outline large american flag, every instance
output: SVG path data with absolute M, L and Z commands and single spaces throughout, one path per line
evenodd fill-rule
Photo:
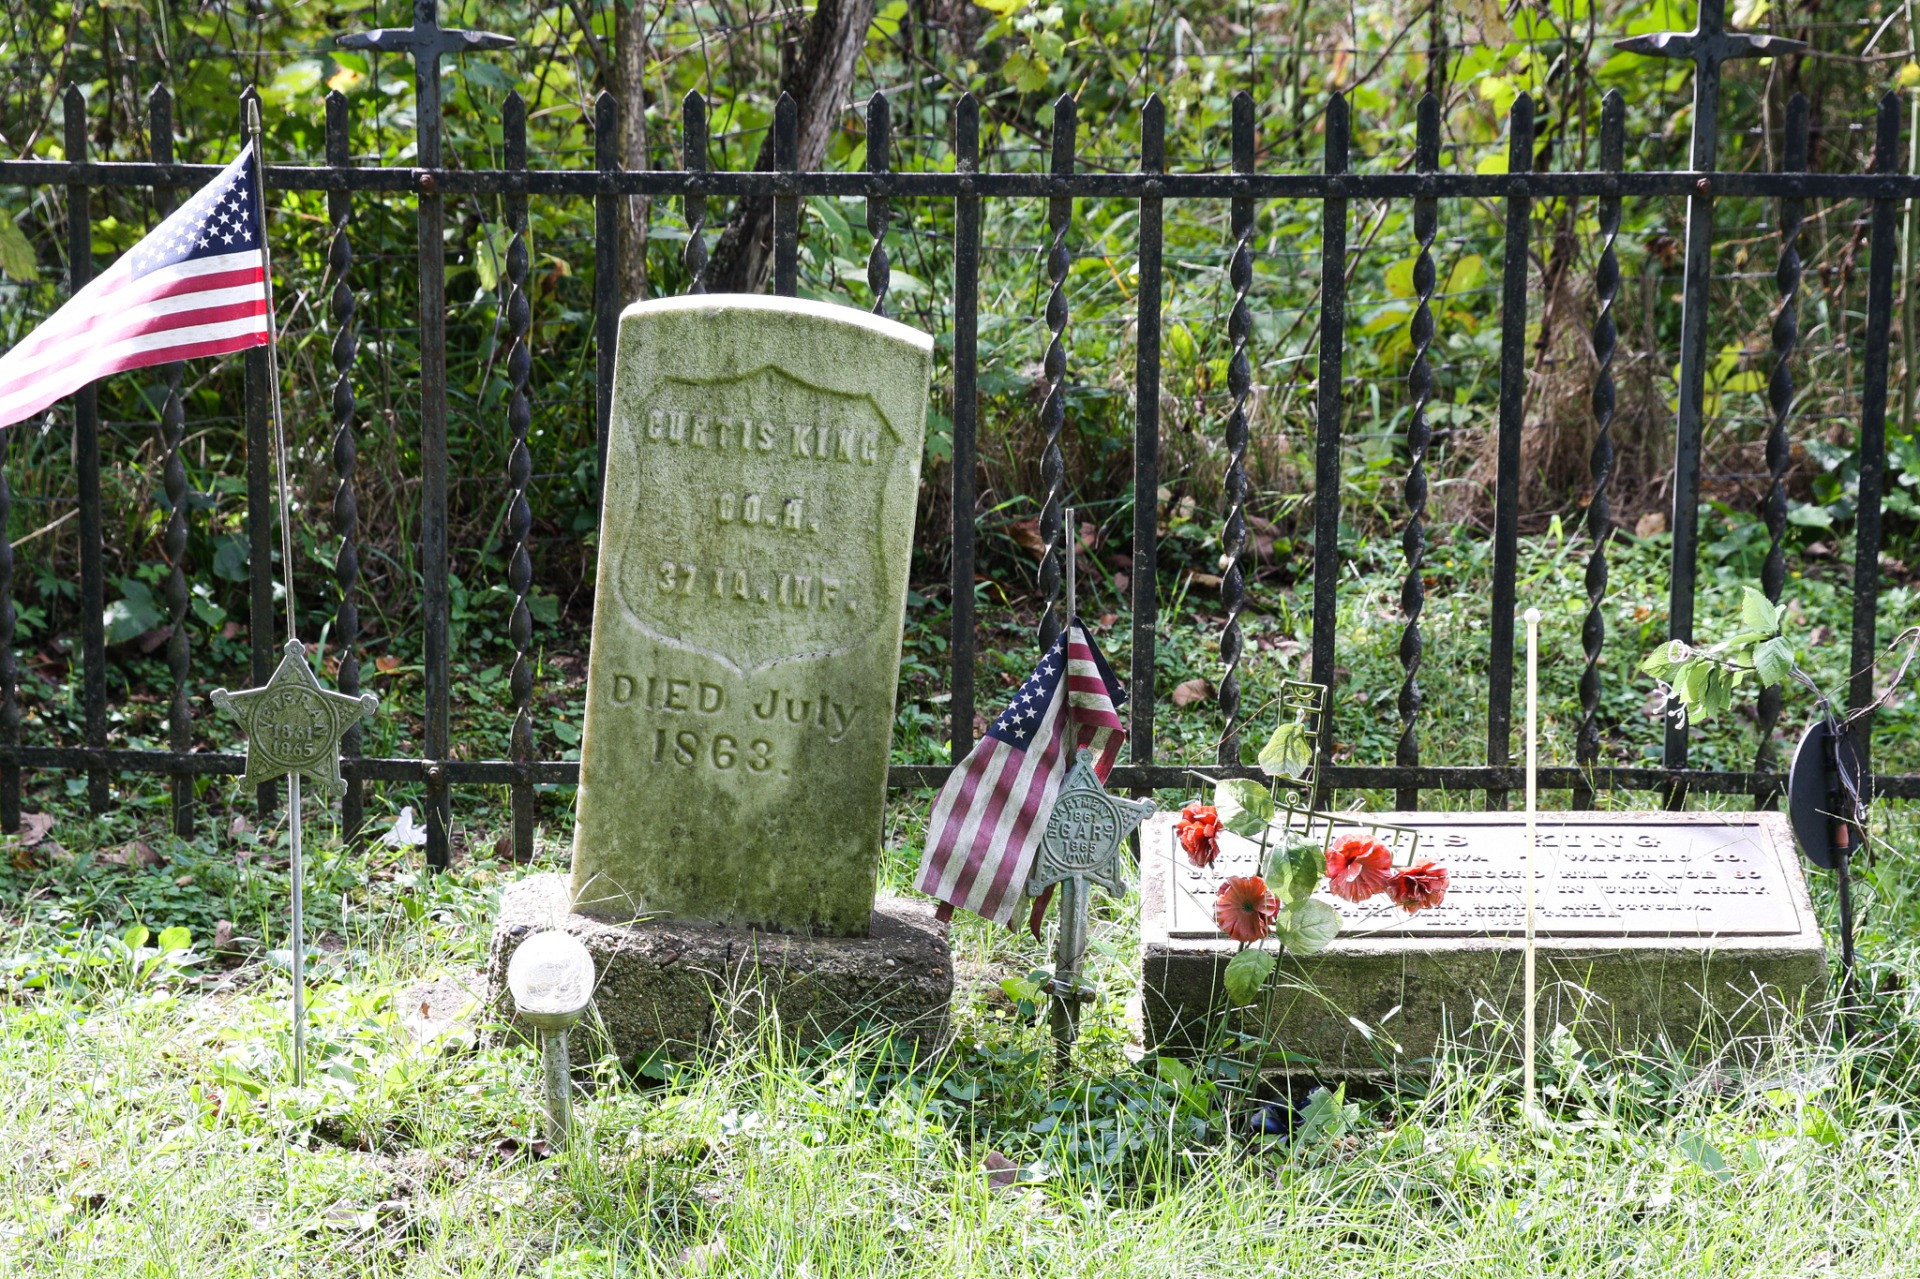
M 249 144 L 227 168 L 0 359 L 0 428 L 29 418 L 58 400 L 109 374 L 194 357 L 217 355 L 269 342 L 262 207 Z
M 1104 782 L 1127 735 L 1118 711 L 1127 694 L 1077 618 L 1054 644 L 971 754 L 949 776 L 934 805 L 917 883 L 918 889 L 952 907 L 962 907 L 1001 924 L 1010 923 L 1023 894 L 1045 823 L 1071 760 L 1067 752 L 1066 709 L 1071 700 L 1078 743 L 1091 751 L 1096 772 Z

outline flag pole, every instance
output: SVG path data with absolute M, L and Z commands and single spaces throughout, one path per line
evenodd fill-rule
M 1078 991 L 1078 967 L 1084 940 L 1087 905 L 1081 880 L 1071 876 L 1060 883 L 1051 1018 L 1058 1065 L 1063 1071 L 1069 1063 L 1072 1046 L 1077 1036 Z M 1071 658 L 1071 634 L 1077 615 L 1077 530 L 1076 507 L 1064 507 L 1066 591 L 1066 646 L 1061 674 L 1064 699 L 1062 731 L 1065 739 L 1062 755 L 1063 775 L 1071 771 L 1078 752 L 1078 737 L 1069 669 Z
M 1538 632 L 1542 614 L 1538 608 L 1530 608 L 1524 613 L 1527 635 L 1526 759 L 1525 973 L 1524 978 L 1525 1025 L 1523 1078 L 1524 1112 L 1529 1119 L 1535 1111 L 1536 1085 L 1536 874 L 1537 846 L 1537 714 Z
M 257 95 L 247 98 L 246 119 L 259 212 L 260 247 L 263 269 L 268 341 L 266 346 L 272 434 L 273 461 L 276 471 L 282 578 L 288 641 L 297 639 L 291 527 L 291 503 L 285 423 L 282 409 L 272 265 L 267 227 L 261 119 Z M 304 1087 L 306 1034 L 302 819 L 302 786 L 298 770 L 288 773 L 288 810 L 291 931 L 290 936 L 292 992 L 293 1076 L 295 1087 Z

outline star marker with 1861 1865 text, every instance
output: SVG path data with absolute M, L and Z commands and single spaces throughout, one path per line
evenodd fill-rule
M 369 717 L 378 709 L 378 699 L 372 693 L 352 696 L 324 689 L 306 660 L 304 646 L 297 640 L 288 640 L 282 661 L 264 686 L 236 692 L 216 688 L 211 694 L 213 704 L 239 722 L 249 741 L 244 785 L 259 785 L 291 773 L 306 774 L 337 797 L 348 790 L 340 771 L 340 740 L 362 717 Z

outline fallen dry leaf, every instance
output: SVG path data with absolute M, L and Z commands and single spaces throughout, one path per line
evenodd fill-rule
M 53 815 L 41 813 L 22 813 L 21 818 L 21 829 L 14 838 L 20 846 L 31 847 L 40 843 L 53 828 L 55 821 Z
M 1187 585 L 1191 588 L 1196 588 L 1216 590 L 1221 586 L 1222 578 L 1218 575 L 1194 571 L 1189 571 L 1186 578 Z
M 1046 545 L 1039 532 L 1039 523 L 1038 518 L 1012 522 L 1008 527 L 1009 534 L 1020 547 L 1037 560 L 1044 556 Z
M 687 1248 L 680 1254 L 679 1262 L 683 1272 L 689 1274 L 704 1274 L 714 1269 L 727 1256 L 728 1248 L 725 1237 L 717 1237 L 708 1243 Z
M 1175 706 L 1183 708 L 1212 698 L 1215 693 L 1214 687 L 1204 678 L 1196 677 L 1180 683 L 1173 691 L 1171 699 Z
M 1651 511 L 1641 516 L 1636 523 L 1634 533 L 1636 537 L 1647 538 L 1663 533 L 1667 530 L 1667 517 L 1663 512 Z
M 101 854 L 97 860 L 102 864 L 128 869 L 147 869 L 164 864 L 165 858 L 144 841 L 135 840 Z
M 995 1189 L 1011 1189 L 1017 1185 L 1019 1178 L 1019 1166 L 1006 1156 L 996 1151 L 989 1151 L 982 1163 L 982 1169 L 987 1175 L 988 1186 Z

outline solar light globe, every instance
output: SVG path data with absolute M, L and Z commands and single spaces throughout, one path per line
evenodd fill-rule
M 590 1001 L 594 985 L 595 972 L 592 957 L 579 939 L 563 931 L 549 930 L 532 935 L 517 948 L 508 964 L 507 981 L 518 1015 L 533 1028 L 546 1033 L 563 1032 L 579 1022 Z

